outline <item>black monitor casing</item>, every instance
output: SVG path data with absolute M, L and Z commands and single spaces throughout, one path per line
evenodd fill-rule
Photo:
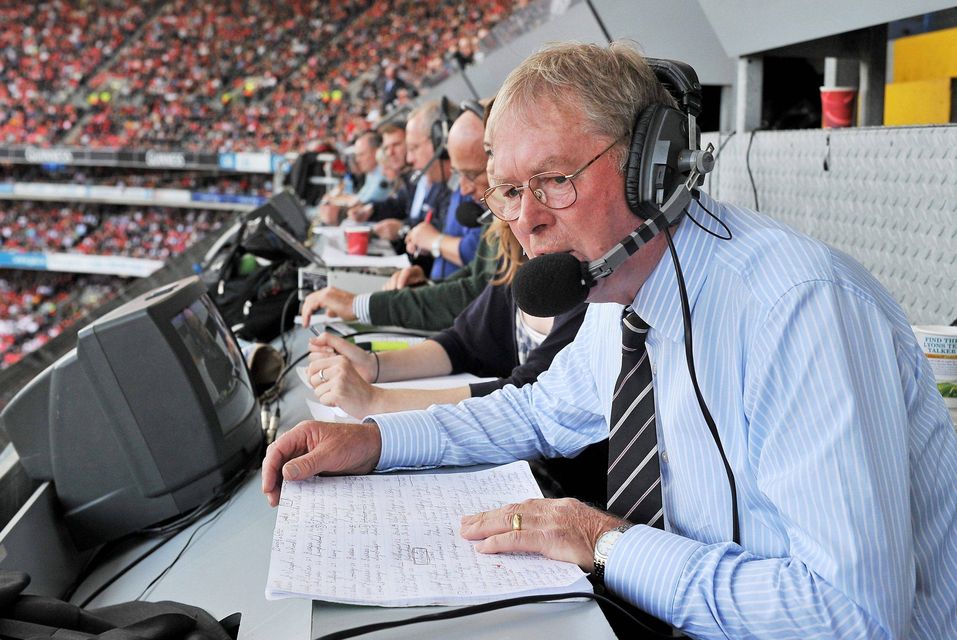
M 76 348 L 38 375 L 7 405 L 0 419 L 30 478 L 53 481 L 68 526 L 79 548 L 87 548 L 179 515 L 205 502 L 258 452 L 263 441 L 258 406 L 238 345 L 195 276 L 146 293 L 81 329 Z M 184 312 L 205 320 L 184 324 Z

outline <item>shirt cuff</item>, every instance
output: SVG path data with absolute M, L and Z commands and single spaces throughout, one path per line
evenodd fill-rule
M 353 313 L 358 321 L 365 324 L 371 324 L 370 303 L 372 293 L 363 293 L 355 296 L 353 301 L 352 308 Z
M 666 622 L 672 622 L 674 599 L 678 583 L 691 556 L 702 547 L 701 543 L 658 529 L 639 524 L 627 530 L 614 546 L 606 566 L 605 583 L 612 591 L 648 613 Z
M 407 411 L 403 412 L 369 416 L 364 419 L 373 421 L 378 425 L 381 437 L 381 454 L 376 469 L 380 471 L 412 467 L 435 466 L 440 465 L 445 447 L 441 431 L 434 421 L 433 417 L 425 411 Z

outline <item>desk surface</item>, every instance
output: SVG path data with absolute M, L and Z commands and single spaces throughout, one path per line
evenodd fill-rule
M 134 567 L 88 605 L 98 607 L 136 599 L 152 580 L 161 574 L 183 548 L 193 531 L 197 535 L 179 560 L 144 597 L 148 601 L 175 600 L 201 607 L 218 619 L 238 611 L 243 614 L 239 638 L 303 640 L 342 629 L 434 611 L 437 607 L 397 608 L 364 607 L 317 602 L 301 599 L 266 600 L 264 594 L 275 515 L 261 494 L 259 473 L 254 473 L 244 483 L 218 517 L 204 519 L 183 532 Z M 597 605 L 592 601 L 527 605 L 472 617 L 413 625 L 377 634 L 371 637 L 416 638 L 425 633 L 430 637 L 471 638 L 533 637 L 570 638 L 615 638 Z M 125 550 L 95 570 L 73 597 L 77 603 L 156 542 L 147 541 Z M 309 417 L 305 399 L 309 392 L 291 373 L 282 402 L 282 431 Z M 288 342 L 293 355 L 303 352 L 310 333 L 296 328 Z

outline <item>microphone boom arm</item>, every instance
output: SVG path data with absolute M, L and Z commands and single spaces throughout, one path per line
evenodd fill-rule
M 689 183 L 693 183 L 690 179 L 688 183 L 683 183 L 672 195 L 662 208 L 660 214 L 645 221 L 633 231 L 624 239 L 599 259 L 589 262 L 586 269 L 587 277 L 594 281 L 609 276 L 622 264 L 645 244 L 654 238 L 661 230 L 678 222 L 682 213 L 692 198 L 692 191 Z
M 700 177 L 711 170 L 714 164 L 712 153 L 714 146 L 710 144 L 705 151 L 694 151 L 682 160 L 688 167 L 688 177 L 662 206 L 659 214 L 647 220 L 603 256 L 595 261 L 589 262 L 583 272 L 583 280 L 588 279 L 584 284 L 590 284 L 611 274 L 632 255 L 664 229 L 677 223 L 685 209 L 692 199 L 694 190 Z

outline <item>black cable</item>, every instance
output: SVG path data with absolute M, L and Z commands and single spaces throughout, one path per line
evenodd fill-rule
M 281 354 L 283 361 L 287 361 L 289 357 L 289 352 L 287 348 L 285 334 L 286 330 L 285 323 L 290 304 L 293 298 L 298 297 L 300 291 L 312 290 L 304 287 L 298 287 L 293 289 L 283 304 L 280 319 L 280 326 Z
M 687 217 L 699 228 L 706 233 L 720 240 L 728 241 L 734 238 L 731 231 L 727 224 L 715 215 L 700 199 L 696 199 L 696 201 L 709 215 L 713 219 L 724 228 L 727 234 L 725 237 L 705 227 L 700 223 L 691 215 L 690 211 L 686 211 Z
M 468 77 L 465 69 L 466 65 L 460 59 L 456 58 L 458 66 L 459 66 L 460 74 L 462 78 L 473 97 L 476 101 L 480 101 L 481 97 L 471 81 Z
M 758 200 L 758 195 L 755 182 L 750 163 L 750 155 L 753 142 L 757 129 L 751 131 L 748 145 L 746 153 L 746 166 L 753 192 L 755 204 L 755 210 L 760 211 Z
M 201 504 L 175 519 L 166 521 L 158 525 L 141 529 L 131 535 L 161 535 L 168 532 L 179 532 L 217 508 L 224 502 L 231 498 L 234 492 L 250 472 L 258 466 L 259 456 L 254 455 L 249 458 L 248 464 L 240 468 L 218 488 L 216 492 Z
M 307 351 L 300 355 L 282 369 L 276 379 L 272 386 L 262 393 L 259 399 L 260 403 L 264 405 L 264 409 L 268 410 L 268 404 L 277 402 L 280 390 L 285 377 L 293 368 L 309 355 L 310 351 Z
M 162 539 L 156 544 L 138 557 L 133 561 L 102 584 L 84 599 L 77 607 L 84 608 L 110 586 L 158 549 L 164 545 L 177 534 L 171 533 Z
M 378 631 L 419 623 L 458 618 L 526 604 L 555 601 L 576 598 L 592 599 L 612 606 L 628 617 L 636 625 L 642 628 L 644 638 L 671 639 L 672 635 L 663 635 L 642 622 L 629 611 L 610 598 L 599 594 L 587 592 L 570 592 L 566 593 L 532 595 L 506 599 L 426 614 L 403 619 L 370 624 L 342 630 L 317 637 L 315 640 L 342 640 Z
M 174 558 L 159 575 L 158 574 L 134 600 L 140 601 L 148 591 L 162 579 L 173 567 L 179 560 L 191 544 L 198 532 L 207 526 L 215 522 L 225 513 L 226 507 L 230 502 L 233 495 L 226 501 L 218 507 L 219 512 L 205 522 L 197 526 L 188 539 L 186 543 Z
M 729 142 L 736 134 L 736 130 L 733 130 L 723 142 L 719 146 L 716 152 L 713 154 L 714 168 L 716 168 L 718 160 L 722 152 Z M 711 193 L 712 180 L 715 175 L 713 168 L 707 175 L 707 181 L 708 192 Z
M 713 156 L 714 161 L 715 165 L 722 151 L 728 143 L 736 134 L 736 130 L 731 132 L 727 138 L 722 142 Z
M 736 485 L 731 467 L 729 463 L 718 433 L 717 427 L 704 399 L 697 379 L 693 356 L 693 343 L 690 307 L 684 279 L 677 253 L 672 238 L 670 229 L 666 227 L 664 231 L 672 258 L 679 288 L 683 317 L 685 354 L 690 376 L 695 392 L 698 404 L 720 454 L 727 475 L 731 497 L 732 511 L 732 539 L 735 544 L 740 544 L 739 525 Z
M 102 558 L 109 555 L 120 544 L 139 537 L 163 537 L 159 543 L 137 558 L 105 582 L 84 600 L 79 606 L 84 607 L 98 595 L 149 555 L 165 544 L 178 533 L 206 515 L 210 510 L 210 505 L 214 505 L 223 495 L 217 494 L 186 513 L 159 526 L 144 528 L 126 535 L 103 546 L 89 561 L 63 596 L 64 600 L 69 601 L 83 582 L 88 579 L 93 570 L 102 563 Z
M 161 540 L 104 582 L 83 600 L 78 606 L 84 608 L 111 585 L 178 534 L 209 513 L 220 507 L 230 500 L 241 483 L 258 464 L 260 456 L 252 455 L 248 464 L 238 470 L 230 479 L 225 482 L 213 496 L 181 516 L 157 526 L 144 528 L 118 539 L 113 544 L 139 537 L 149 537 L 162 536 Z M 89 564 L 68 591 L 70 597 L 100 563 Z
M 592 2 L 592 0 L 585 0 L 595 20 L 603 34 L 609 44 L 613 44 L 613 40 L 609 32 Z

